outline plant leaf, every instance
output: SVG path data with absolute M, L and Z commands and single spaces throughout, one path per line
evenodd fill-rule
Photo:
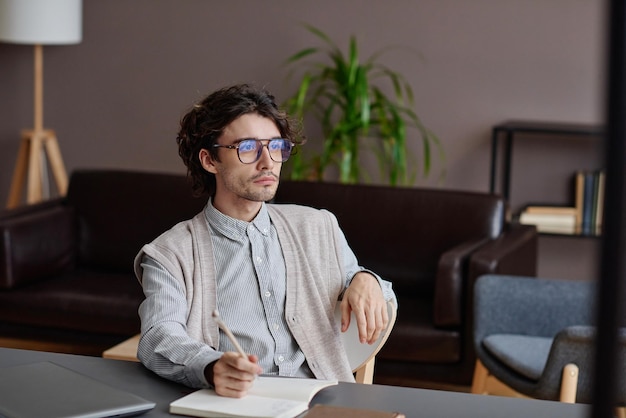
M 414 109 L 414 90 L 404 76 L 380 62 L 383 55 L 396 47 L 386 47 L 377 51 L 364 61 L 360 60 L 359 47 L 355 35 L 349 38 L 346 55 L 327 34 L 312 25 L 305 24 L 306 29 L 322 42 L 322 47 L 315 46 L 303 49 L 290 56 L 287 61 L 292 75 L 296 64 L 304 70 L 295 94 L 286 101 L 289 111 L 303 120 L 305 115 L 311 113 L 321 124 L 323 135 L 320 154 L 311 158 L 309 163 L 294 160 L 294 169 L 309 166 L 316 177 L 321 180 L 328 165 L 337 165 L 341 182 L 355 182 L 361 179 L 361 168 L 359 162 L 360 147 L 371 137 L 377 138 L 368 148 L 375 153 L 381 175 L 392 185 L 411 184 L 417 175 L 416 159 L 409 151 L 409 141 L 419 140 L 422 144 L 421 167 L 424 177 L 431 171 L 433 147 L 438 151 L 439 158 L 444 162 L 444 152 L 438 137 L 424 126 Z M 370 179 L 366 172 L 365 178 Z

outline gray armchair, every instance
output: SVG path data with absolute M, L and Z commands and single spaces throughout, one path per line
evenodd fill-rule
M 480 394 L 490 393 L 495 384 L 503 384 L 520 394 L 534 398 L 569 402 L 590 403 L 593 383 L 594 342 L 595 332 L 594 321 L 595 284 L 591 282 L 540 279 L 517 276 L 485 275 L 478 279 L 475 286 L 475 317 L 474 340 L 477 359 L 472 392 Z M 626 375 L 626 365 L 623 361 L 616 365 L 619 377 Z M 619 398 L 622 405 L 626 399 L 626 388 L 621 381 Z M 621 334 L 621 351 L 626 353 L 626 330 Z

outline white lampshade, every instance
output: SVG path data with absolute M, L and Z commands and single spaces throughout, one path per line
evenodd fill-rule
M 75 44 L 82 41 L 82 0 L 0 0 L 0 41 L 9 43 L 50 45 L 67 44 Z

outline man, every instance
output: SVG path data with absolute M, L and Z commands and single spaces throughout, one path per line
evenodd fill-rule
M 346 330 L 354 312 L 361 343 L 373 343 L 388 324 L 386 300 L 395 299 L 390 284 L 359 266 L 332 214 L 303 206 L 266 204 L 276 193 L 282 163 L 289 158 L 297 136 L 284 113 L 280 111 L 269 93 L 247 85 L 237 85 L 216 91 L 194 107 L 183 117 L 177 140 L 180 155 L 186 165 L 195 192 L 212 193 L 205 210 L 192 219 L 179 224 L 142 248 L 135 261 L 135 270 L 146 297 L 139 310 L 143 328 L 137 355 L 144 365 L 160 375 L 192 387 L 213 386 L 219 395 L 243 397 L 258 374 L 311 377 L 349 381 L 353 379 L 334 321 L 334 305 L 341 298 L 342 319 L 341 332 Z M 247 354 L 244 358 L 220 331 L 211 315 L 216 308 Z

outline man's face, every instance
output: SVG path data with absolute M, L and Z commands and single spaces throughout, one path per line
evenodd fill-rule
M 218 152 L 220 161 L 211 160 L 210 167 L 204 167 L 216 175 L 217 188 L 216 193 L 216 198 L 223 202 L 228 201 L 235 203 L 241 199 L 249 201 L 260 202 L 270 200 L 274 196 L 278 186 L 282 163 L 275 162 L 270 157 L 268 149 L 264 146 L 260 159 L 254 163 L 246 164 L 239 161 L 237 149 L 219 148 Z M 281 137 L 279 130 L 271 119 L 253 113 L 243 115 L 231 122 L 224 130 L 222 135 L 216 142 L 221 145 L 230 145 L 235 144 L 244 139 L 254 139 L 265 140 Z

